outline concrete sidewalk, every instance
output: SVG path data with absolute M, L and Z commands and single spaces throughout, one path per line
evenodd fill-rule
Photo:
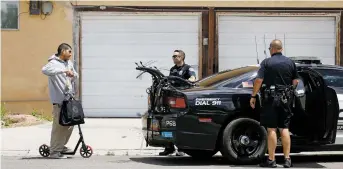
M 86 144 L 92 146 L 95 155 L 157 155 L 161 148 L 147 147 L 141 131 L 141 119 L 101 119 L 87 118 L 81 128 Z M 27 127 L 9 128 L 1 129 L 1 138 L 2 142 L 1 147 L 1 155 L 6 156 L 39 156 L 39 152 L 38 150 L 40 145 L 45 144 L 49 145 L 51 128 L 51 123 L 46 123 L 40 125 Z M 67 146 L 74 149 L 79 138 L 78 127 L 75 126 L 72 136 Z M 79 151 L 75 154 L 80 157 Z
M 86 144 L 91 146 L 93 148 L 94 156 L 98 155 L 117 156 L 155 155 L 158 155 L 159 152 L 164 150 L 161 148 L 147 147 L 141 129 L 142 124 L 140 119 L 135 119 L 111 118 L 107 119 L 87 118 L 81 128 Z M 28 127 L 6 128 L 1 129 L 1 156 L 40 156 L 38 149 L 40 145 L 45 144 L 49 145 L 51 128 L 51 123 L 47 123 Z M 78 127 L 75 126 L 72 136 L 67 146 L 74 149 L 79 138 Z M 302 153 L 299 155 L 313 154 L 342 154 L 343 152 L 339 151 L 340 152 L 314 152 Z M 343 144 L 343 133 L 339 133 L 337 137 L 337 144 Z M 75 155 L 80 156 L 79 149 Z

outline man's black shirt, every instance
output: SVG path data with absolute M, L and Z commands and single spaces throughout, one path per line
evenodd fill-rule
M 196 77 L 195 72 L 193 68 L 191 68 L 191 66 L 187 64 L 184 64 L 181 66 L 174 65 L 170 70 L 170 72 L 169 76 L 176 76 L 184 79 L 188 79 L 192 76 Z
M 274 85 L 292 85 L 292 80 L 297 79 L 299 76 L 297 72 L 296 66 L 294 62 L 289 58 L 288 58 L 280 53 L 276 53 L 272 55 L 272 57 L 266 59 L 261 62 L 257 77 L 263 79 L 263 83 L 267 86 Z M 282 76 L 283 80 L 281 78 Z

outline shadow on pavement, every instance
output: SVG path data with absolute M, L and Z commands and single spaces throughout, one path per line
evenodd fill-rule
M 192 166 L 221 165 L 232 167 L 258 167 L 258 165 L 234 165 L 229 163 L 224 159 L 220 156 L 216 156 L 212 158 L 205 160 L 197 160 L 190 157 L 180 157 L 171 156 L 167 157 L 131 157 L 130 160 L 136 162 L 148 164 L 152 165 L 169 166 Z M 323 162 L 343 162 L 343 155 L 309 155 L 303 156 L 305 155 L 297 156 L 292 156 L 292 161 L 294 165 L 294 168 L 327 168 L 324 166 L 317 163 Z M 276 157 L 278 165 L 283 165 L 283 156 L 278 156 Z
M 46 157 L 42 157 L 38 156 L 40 157 L 23 157 L 19 159 L 24 160 L 57 160 L 52 158 Z M 73 159 L 73 157 L 68 156 L 67 159 Z

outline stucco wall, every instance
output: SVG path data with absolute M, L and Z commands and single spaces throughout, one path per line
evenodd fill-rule
M 56 52 L 56 48 L 60 43 L 65 42 L 72 44 L 72 12 L 70 2 L 76 5 L 106 5 L 129 6 L 192 6 L 243 7 L 271 7 L 275 6 L 282 7 L 316 7 L 339 8 L 343 8 L 343 3 L 335 1 L 313 2 L 286 1 L 276 2 L 261 2 L 219 1 L 184 1 L 180 2 L 150 1 L 143 1 L 140 0 L 136 1 L 67 1 L 53 2 L 54 6 L 53 13 L 43 20 L 40 16 L 32 16 L 28 14 L 29 8 L 28 1 L 20 1 L 19 30 L 1 30 L 1 36 L 2 40 L 1 47 L 2 62 L 1 63 L 1 100 L 6 103 L 6 108 L 12 112 L 31 113 L 33 109 L 37 109 L 49 114 L 51 111 L 51 107 L 48 101 L 48 97 L 47 78 L 41 72 L 42 66 L 47 63 L 47 58 Z
M 72 44 L 72 21 L 70 15 L 70 7 L 64 3 L 54 3 L 53 13 L 43 20 L 44 17 L 29 15 L 29 3 L 21 0 L 19 9 L 21 13 L 19 17 L 19 30 L 1 30 L 1 36 L 2 40 L 1 47 L 1 62 L 1 90 L 1 101 L 6 103 L 6 109 L 13 111 L 11 112 L 31 113 L 33 108 L 48 112 L 52 111 L 48 101 L 47 77 L 42 74 L 41 71 L 42 66 L 47 63 L 48 57 L 55 53 L 57 48 L 60 43 L 64 42 Z

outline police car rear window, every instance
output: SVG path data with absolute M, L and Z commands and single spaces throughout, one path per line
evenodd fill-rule
M 343 87 L 343 70 L 335 69 L 328 69 L 316 68 L 315 70 L 319 72 L 323 77 L 325 81 L 328 86 L 337 87 Z
M 256 66 L 245 66 L 247 67 L 243 67 L 227 71 L 220 72 L 207 78 L 203 79 L 198 82 L 198 85 L 204 87 L 208 87 L 213 86 L 229 79 L 231 79 L 239 76 L 249 72 L 258 70 L 260 68 Z

